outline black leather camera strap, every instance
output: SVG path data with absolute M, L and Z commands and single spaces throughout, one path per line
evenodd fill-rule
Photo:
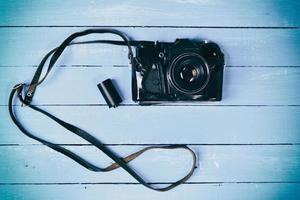
M 22 132 L 29 137 L 40 142 L 56 151 L 61 153 L 70 158 L 84 167 L 92 171 L 99 172 L 107 172 L 121 167 L 140 183 L 149 188 L 158 191 L 167 191 L 183 183 L 190 178 L 194 171 L 196 163 L 196 155 L 190 148 L 185 145 L 158 145 L 146 147 L 126 157 L 120 157 L 103 143 L 96 138 L 85 131 L 56 117 L 48 112 L 36 106 L 31 104 L 37 86 L 43 82 L 56 62 L 59 57 L 67 46 L 78 44 L 101 43 L 120 45 L 127 45 L 129 52 L 128 57 L 132 63 L 134 58 L 133 54 L 132 47 L 137 45 L 139 41 L 131 41 L 121 32 L 111 29 L 89 29 L 84 31 L 75 33 L 71 35 L 58 47 L 52 50 L 43 58 L 34 75 L 30 85 L 24 84 L 25 83 L 17 84 L 12 90 L 9 99 L 8 105 L 9 109 L 9 113 L 13 121 Z M 47 116 L 63 127 L 92 144 L 104 153 L 114 161 L 114 163 L 106 167 L 102 168 L 95 165 L 69 150 L 58 144 L 52 143 L 30 133 L 20 122 L 15 115 L 13 103 L 15 95 L 16 95 L 22 104 L 34 110 Z M 145 152 L 152 149 L 181 149 L 179 148 L 187 150 L 192 156 L 192 166 L 188 174 L 181 179 L 168 185 L 168 186 L 161 188 L 157 188 L 153 186 L 153 183 L 148 182 L 139 175 L 127 163 L 133 160 Z M 112 33 L 120 36 L 125 41 L 101 40 L 97 40 L 78 42 L 71 42 L 76 38 L 93 33 Z M 47 70 L 43 78 L 40 78 L 45 64 L 47 61 L 49 57 L 50 59 Z M 25 93 L 25 98 L 23 97 Z

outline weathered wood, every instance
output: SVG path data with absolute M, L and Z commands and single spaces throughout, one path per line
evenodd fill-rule
M 124 185 L 120 184 L 110 185 L 92 185 L 88 184 L 62 185 L 8 185 L 0 186 L 0 198 L 7 200 L 13 200 L 17 199 L 22 200 L 32 199 L 30 200 L 49 199 L 76 199 L 97 200 L 101 197 L 102 200 L 118 199 L 123 200 L 127 199 L 134 200 L 138 200 L 147 198 L 160 200 L 169 199 L 182 199 L 199 200 L 199 198 L 209 200 L 221 199 L 224 200 L 244 200 L 263 199 L 280 200 L 288 198 L 290 200 L 298 200 L 300 195 L 299 190 L 299 184 L 285 183 L 273 183 L 231 184 L 225 183 L 223 184 L 217 184 L 183 185 L 171 191 L 164 193 L 154 192 L 140 185 Z
M 200 144 L 253 144 L 300 143 L 299 131 L 300 125 L 300 107 L 273 107 L 269 106 L 261 107 L 227 106 L 158 106 L 152 107 L 130 106 L 123 106 L 113 110 L 103 106 L 43 106 L 42 108 L 68 122 L 76 125 L 82 128 L 104 142 L 111 144 L 160 144 L 177 143 Z M 48 118 L 28 108 L 17 107 L 17 115 L 30 131 L 36 135 L 54 142 L 62 144 L 86 144 L 86 142 L 80 139 Z M 36 144 L 37 142 L 23 135 L 12 122 L 7 111 L 7 107 L 0 107 L 2 111 L 0 112 L 1 124 L 0 144 Z
M 194 145 L 190 147 L 197 152 L 199 159 L 198 167 L 189 181 L 190 183 L 199 184 L 207 182 L 299 182 L 300 174 L 300 145 L 276 145 L 262 146 L 258 145 L 242 146 L 229 145 L 223 146 L 212 146 Z M 111 172 L 103 173 L 99 173 L 91 172 L 69 159 L 45 146 L 33 145 L 27 146 L 0 146 L 0 159 L 4 161 L 0 163 L 0 183 L 98 183 L 137 183 L 137 181 L 127 174 L 124 170 L 120 169 Z M 134 160 L 130 165 L 149 181 L 159 183 L 167 183 L 177 180 L 187 173 L 191 166 L 191 158 L 190 154 L 182 150 L 153 150 Z M 67 148 L 75 152 L 99 166 L 105 166 L 110 163 L 110 159 L 94 147 L 86 146 L 68 146 Z M 124 156 L 136 151 L 143 147 L 137 146 L 111 146 L 115 151 Z
M 300 1 L 268 0 L 264 1 L 254 0 L 207 1 L 197 0 L 104 2 L 100 1 L 0 1 L 0 45 L 0 148 L 0 199 L 142 199 L 146 197 L 150 199 L 266 199 L 299 199 L 300 157 L 299 119 L 300 115 L 300 97 L 297 87 L 300 83 L 300 61 L 299 57 L 300 35 Z M 7 100 L 10 89 L 17 82 L 29 81 L 43 55 L 72 33 L 93 26 L 110 26 L 120 29 L 137 40 L 153 40 L 172 41 L 176 38 L 194 38 L 209 39 L 220 44 L 226 55 L 227 66 L 235 66 L 226 69 L 224 85 L 224 100 L 219 103 L 191 103 L 163 106 L 142 107 L 133 105 L 130 95 L 130 74 L 127 68 L 119 67 L 127 65 L 126 48 L 103 45 L 95 45 L 71 47 L 57 63 L 64 66 L 53 71 L 46 83 L 39 88 L 34 103 L 39 105 L 60 117 L 83 128 L 105 142 L 112 144 L 136 144 L 110 146 L 122 155 L 135 151 L 147 143 L 163 144 L 174 143 L 199 144 L 190 146 L 196 150 L 200 159 L 199 166 L 190 182 L 166 193 L 157 193 L 143 187 L 121 169 L 111 173 L 91 173 L 72 161 L 26 137 L 12 124 L 7 111 Z M 111 162 L 105 156 L 81 140 L 44 118 L 30 110 L 18 107 L 18 115 L 30 130 L 46 139 L 60 143 L 73 144 L 69 147 L 99 165 Z M 180 151 L 151 151 L 131 164 L 151 181 L 164 182 L 172 181 L 184 174 L 188 168 L 190 156 Z M 125 99 L 123 106 L 111 111 L 103 105 L 104 101 L 96 87 L 97 83 L 108 77 L 115 78 Z M 91 36 L 84 39 L 104 38 L 99 36 Z M 109 39 L 117 37 L 104 36 Z
M 177 38 L 194 38 L 211 40 L 218 43 L 222 48 L 226 55 L 226 64 L 237 66 L 300 66 L 299 52 L 300 38 L 300 29 L 232 29 L 222 28 L 214 29 L 172 28 L 174 29 L 167 28 L 163 29 L 159 28 L 117 28 L 123 31 L 136 40 L 156 40 L 173 42 Z M 45 54 L 53 48 L 59 45 L 67 36 L 76 31 L 84 30 L 86 28 L 0 28 L 0 43 L 4 48 L 0 48 L 0 66 L 18 66 L 37 65 Z M 73 46 L 63 54 L 60 60 L 60 64 L 67 65 L 81 65 L 125 65 L 128 63 L 127 56 L 127 49 L 124 47 L 120 47 L 109 45 L 101 45 L 95 44 L 93 45 Z M 111 38 L 120 39 L 110 35 L 92 35 L 78 40 Z
M 29 26 L 27 25 L 45 26 L 69 25 L 74 26 L 104 26 L 108 25 L 127 26 L 218 26 L 231 26 L 244 27 L 253 26 L 264 27 L 275 26 L 284 27 L 299 26 L 299 12 L 300 5 L 299 1 L 269 0 L 262 1 L 258 0 L 232 0 L 228 1 L 214 0 L 192 0 L 184 1 L 180 0 L 164 1 L 155 0 L 147 1 L 108 1 L 60 1 L 56 0 L 48 1 L 42 1 L 34 0 L 30 1 L 1 1 L 0 6 L 1 19 L 0 26 Z

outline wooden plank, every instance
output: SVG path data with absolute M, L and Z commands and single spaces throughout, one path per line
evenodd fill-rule
M 274 144 L 279 143 L 300 143 L 299 131 L 300 125 L 300 107 L 274 107 L 270 106 L 260 107 L 226 106 L 155 106 L 151 107 L 133 106 L 123 106 L 116 109 L 112 110 L 102 106 L 43 106 L 42 108 L 68 122 L 76 125 L 87 131 L 104 142 L 110 144 L 167 144 L 172 143 L 205 144 L 266 144 L 270 143 Z M 36 135 L 56 143 L 65 144 L 87 144 L 83 141 L 48 118 L 28 108 L 22 108 L 18 107 L 17 114 L 19 118 L 29 130 Z M 37 142 L 22 134 L 13 123 L 8 114 L 7 107 L 2 107 L 2 112 L 0 112 L 1 124 L 0 144 L 37 144 Z
M 300 97 L 297 87 L 300 83 L 300 67 L 262 68 L 261 67 L 253 68 L 229 67 L 225 69 L 223 91 L 223 99 L 221 102 L 199 103 L 186 103 L 184 104 L 219 105 L 299 105 Z M 124 67 L 100 67 L 88 68 L 80 67 L 76 68 L 68 67 L 55 68 L 44 84 L 40 86 L 35 96 L 34 103 L 39 105 L 44 104 L 94 104 L 105 103 L 96 85 L 107 78 L 111 78 L 115 80 L 122 94 L 125 104 L 133 104 L 131 97 L 131 73 L 129 69 Z M 7 98 L 12 87 L 16 84 L 22 82 L 30 83 L 32 77 L 36 68 L 20 67 L 11 67 L 9 68 L 0 68 L 0 105 L 7 105 Z M 72 88 L 76 88 L 75 92 Z
M 189 179 L 189 183 L 198 184 L 210 182 L 296 182 L 300 180 L 300 145 L 256 145 L 244 146 L 246 145 L 208 146 L 194 145 L 190 147 L 197 152 L 199 160 L 197 168 L 193 176 Z M 97 173 L 87 170 L 71 160 L 45 146 L 35 145 L 27 145 L 23 146 L 1 146 L 0 156 L 1 160 L 6 161 L 0 163 L 1 174 L 0 175 L 0 184 L 45 183 L 136 183 L 138 182 L 127 174 L 124 170 L 120 169 L 111 172 L 103 173 Z M 165 183 L 176 181 L 187 173 L 191 166 L 191 155 L 183 150 L 153 150 L 133 161 L 130 165 L 135 169 L 150 182 Z M 67 148 L 75 152 L 99 166 L 104 166 L 110 164 L 110 159 L 94 147 L 88 146 L 68 146 Z M 141 146 L 111 146 L 111 148 L 121 155 L 124 156 L 142 148 Z
M 202 29 L 188 28 L 167 28 L 163 29 L 159 28 L 117 28 L 123 31 L 136 40 L 156 40 L 173 42 L 177 38 L 188 38 L 207 39 L 217 42 L 222 48 L 226 55 L 226 64 L 237 66 L 300 66 L 299 52 L 300 40 L 300 29 L 230 29 L 222 28 L 214 29 L 206 28 Z M 46 53 L 61 43 L 71 33 L 85 29 L 86 28 L 1 28 L 0 33 L 1 37 L 0 42 L 3 47 L 0 51 L 0 66 L 16 66 L 37 65 Z M 101 45 L 96 44 L 92 45 L 74 46 L 67 50 L 60 60 L 60 64 L 65 65 L 127 65 L 128 62 L 126 53 L 127 49 L 124 47 L 120 47 L 108 45 Z M 85 39 L 120 39 L 115 37 L 102 35 L 96 35 L 83 38 Z
M 263 183 L 247 184 L 224 184 L 186 185 L 179 186 L 178 188 L 168 192 L 161 193 L 152 191 L 140 185 L 91 185 L 87 184 L 67 185 L 5 185 L 0 186 L 0 198 L 7 200 L 15 200 L 13 199 L 25 200 L 29 199 L 33 200 L 46 199 L 78 199 L 95 200 L 100 198 L 104 200 L 115 199 L 126 200 L 124 199 L 137 200 L 144 199 L 146 195 L 148 199 L 163 199 L 183 199 L 198 200 L 199 198 L 209 200 L 214 200 L 218 199 L 227 200 L 241 200 L 239 199 L 248 200 L 258 199 L 271 200 L 280 200 L 285 199 L 294 200 L 298 200 L 300 195 L 299 190 L 299 184 L 287 183 L 275 183 L 267 184 Z
M 299 1 L 269 0 L 262 1 L 256 0 L 238 0 L 222 1 L 218 0 L 206 1 L 195 0 L 185 1 L 180 0 L 166 1 L 153 0 L 151 1 L 127 1 L 126 3 L 119 0 L 111 2 L 97 1 L 60 1 L 56 0 L 43 2 L 36 0 L 28 2 L 29 1 L 1 1 L 0 7 L 1 19 L 0 26 L 26 26 L 30 25 L 41 26 L 65 25 L 78 26 L 102 26 L 110 25 L 125 26 L 129 25 L 140 26 L 219 26 L 240 26 L 244 27 L 251 26 L 257 26 L 261 27 L 270 26 L 282 26 L 286 27 L 295 26 L 299 26 L 299 13 L 300 5 Z
M 92 133 L 97 134 L 97 138 L 109 143 L 134 144 L 138 145 L 111 146 L 118 152 L 124 155 L 140 148 L 142 143 L 200 143 L 206 145 L 193 145 L 200 159 L 199 166 L 190 183 L 182 186 L 168 193 L 155 193 L 138 184 L 122 170 L 105 174 L 91 173 L 59 154 L 23 136 L 10 121 L 7 111 L 0 113 L 0 136 L 0 172 L 0 199 L 95 199 L 100 197 L 106 199 L 139 199 L 147 197 L 153 199 L 251 199 L 299 199 L 300 156 L 299 133 L 300 98 L 296 89 L 299 84 L 299 47 L 300 41 L 299 16 L 300 2 L 246 0 L 242 1 L 233 0 L 229 2 L 213 1 L 130 1 L 125 4 L 119 1 L 109 3 L 93 1 L 86 2 L 54 1 L 41 3 L 35 0 L 30 3 L 24 1 L 12 2 L 6 1 L 0 2 L 1 23 L 0 40 L 3 47 L 0 51 L 0 99 L 1 109 L 7 110 L 7 97 L 10 87 L 18 80 L 29 80 L 37 63 L 45 53 L 78 28 L 52 28 L 48 26 L 102 26 L 109 25 L 131 27 L 121 29 L 136 39 L 143 39 L 172 41 L 177 37 L 199 37 L 213 40 L 220 44 L 226 53 L 227 66 L 271 66 L 271 68 L 229 68 L 226 73 L 224 102 L 218 103 L 171 106 L 142 107 L 134 106 L 130 99 L 130 72 L 124 68 L 102 68 L 97 66 L 126 65 L 126 48 L 108 47 L 100 48 L 96 45 L 77 47 L 72 47 L 60 61 L 60 65 L 67 65 L 67 68 L 61 68 L 46 82 L 46 88 L 39 88 L 35 103 L 40 105 L 52 104 L 44 108 Z M 188 166 L 190 157 L 179 152 L 152 151 L 131 164 L 150 180 L 159 182 L 172 181 L 183 175 Z M 26 109 L 17 113 L 35 133 L 60 143 L 86 144 L 86 143 Z M 95 87 L 97 83 L 108 77 L 115 78 L 126 98 L 125 105 L 113 111 L 103 106 L 103 100 Z M 90 146 L 82 145 L 67 146 L 100 166 L 111 161 Z M 3 28 L 3 26 L 20 26 L 25 28 Z M 165 26 L 162 28 L 145 28 L 144 26 Z M 47 26 L 44 28 L 27 28 L 28 26 Z M 92 77 L 83 81 L 81 77 Z M 52 93 L 62 89 L 60 94 Z M 227 145 L 240 143 L 245 145 Z M 20 144 L 15 146 L 9 143 Z

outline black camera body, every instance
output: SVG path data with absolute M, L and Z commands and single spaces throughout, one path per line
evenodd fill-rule
M 218 45 L 212 42 L 186 39 L 177 39 L 174 43 L 166 42 L 156 42 L 145 41 L 140 42 L 136 49 L 136 60 L 133 64 L 132 85 L 132 96 L 133 100 L 143 104 L 161 103 L 167 101 L 220 101 L 222 97 L 222 89 L 224 62 L 224 56 Z

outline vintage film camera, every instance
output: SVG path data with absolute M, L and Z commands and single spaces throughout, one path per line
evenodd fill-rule
M 140 42 L 136 49 L 136 58 L 137 62 L 133 63 L 132 84 L 132 99 L 142 104 L 160 103 L 168 101 L 220 101 L 222 97 L 222 89 L 224 62 L 224 56 L 218 45 L 212 42 L 186 39 L 177 39 L 174 43 L 166 42 L 152 42 L 148 41 Z

